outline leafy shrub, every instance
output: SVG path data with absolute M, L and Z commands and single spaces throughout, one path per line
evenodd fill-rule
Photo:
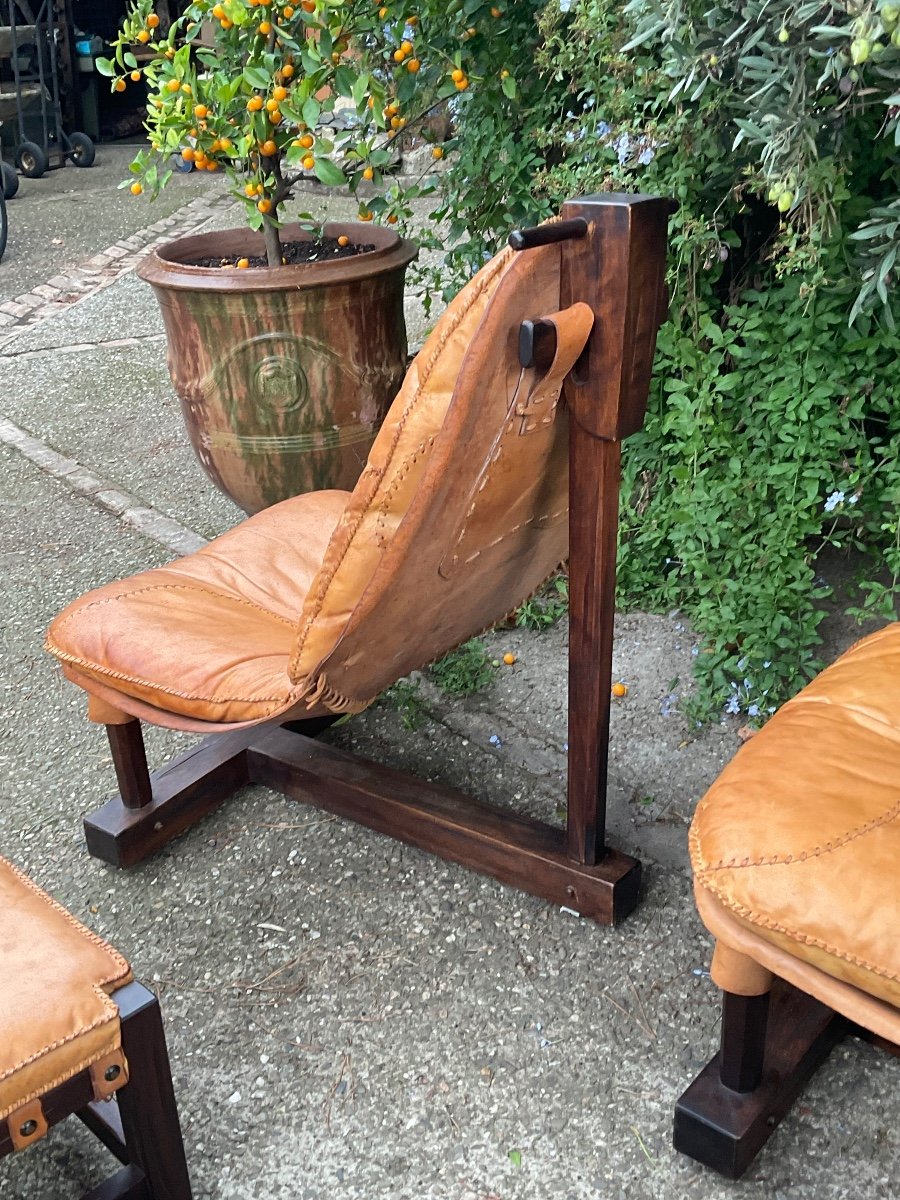
M 852 613 L 892 617 L 900 562 L 900 415 L 893 398 L 899 342 L 891 323 L 893 260 L 877 257 L 897 230 L 883 214 L 897 204 L 898 167 L 890 144 L 897 136 L 899 49 L 885 35 L 896 16 L 889 6 L 837 10 L 827 6 L 672 0 L 633 0 L 624 7 L 609 0 L 552 1 L 540 15 L 534 74 L 539 82 L 517 108 L 515 134 L 535 168 L 526 199 L 516 175 L 506 205 L 468 194 L 465 157 L 449 181 L 444 213 L 468 227 L 468 243 L 499 241 L 507 214 L 529 207 L 537 218 L 568 196 L 607 189 L 669 194 L 680 202 L 670 226 L 670 319 L 661 331 L 645 429 L 625 443 L 619 575 L 619 602 L 659 610 L 683 608 L 702 634 L 692 712 L 700 718 L 727 711 L 761 720 L 819 667 L 815 654 L 828 588 L 818 574 L 825 547 L 867 550 L 870 566 Z M 505 151 L 508 128 L 493 127 L 475 95 L 463 109 L 459 144 L 465 144 L 469 108 L 477 114 L 478 162 Z M 852 33 L 869 29 L 885 48 L 869 62 L 853 64 Z M 868 222 L 879 222 L 884 238 L 860 266 L 857 253 Z M 823 55 L 823 39 L 839 48 Z

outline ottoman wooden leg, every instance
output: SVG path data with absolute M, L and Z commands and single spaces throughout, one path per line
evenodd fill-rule
M 83 1200 L 191 1200 L 191 1190 L 159 1005 L 153 993 L 134 981 L 112 995 L 120 1011 L 122 1048 L 129 1067 L 129 1082 L 117 1094 L 117 1103 L 95 1103 L 79 1114 L 85 1123 L 126 1166 Z
M 847 1029 L 846 1021 L 822 1004 L 778 979 L 769 995 L 745 997 L 723 991 L 723 1016 L 720 1049 L 679 1099 L 675 1111 L 674 1148 L 734 1180 L 742 1176 L 809 1079 Z

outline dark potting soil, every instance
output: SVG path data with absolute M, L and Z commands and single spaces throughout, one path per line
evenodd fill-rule
M 291 265 L 320 262 L 357 256 L 375 249 L 374 244 L 359 244 L 351 242 L 345 245 L 339 244 L 338 239 L 333 237 L 324 237 L 316 240 L 288 242 L 282 245 L 282 256 L 285 263 Z M 236 267 L 239 258 L 223 258 L 207 256 L 189 261 L 189 265 L 201 267 Z M 245 255 L 249 267 L 268 267 L 266 255 Z

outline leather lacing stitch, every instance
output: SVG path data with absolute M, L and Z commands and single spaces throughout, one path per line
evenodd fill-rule
M 855 829 L 849 831 L 843 836 L 810 850 L 804 850 L 797 854 L 782 856 L 775 855 L 752 859 L 746 857 L 742 859 L 719 860 L 715 863 L 705 863 L 701 869 L 702 873 L 733 869 L 787 865 L 796 862 L 803 862 L 824 856 L 849 844 L 861 837 L 897 819 L 900 814 L 900 800 L 888 810 Z M 702 859 L 702 849 L 700 843 L 700 835 L 691 829 L 692 844 L 696 846 L 698 858 Z
M 856 955 L 852 955 L 829 943 L 778 923 L 727 897 L 716 886 L 710 886 L 707 880 L 701 878 L 702 886 L 713 893 L 722 905 L 743 918 L 748 924 L 768 929 L 773 932 L 780 933 L 797 943 L 815 947 L 843 961 L 866 970 L 879 977 L 895 982 L 900 982 L 900 974 L 887 970 Z
M 407 457 L 401 467 L 397 470 L 378 507 L 375 536 L 380 549 L 385 550 L 385 543 L 384 526 L 389 505 L 393 497 L 400 488 L 411 470 L 426 451 L 431 450 L 437 435 L 432 434 L 423 442 L 413 454 Z
M 138 685 L 163 694 L 191 701 L 199 700 L 215 704 L 240 703 L 272 705 L 263 711 L 264 716 L 280 711 L 290 699 L 290 694 L 279 697 L 220 697 L 191 694 L 166 687 L 159 683 L 147 680 L 103 667 L 51 646 L 48 641 L 45 647 L 61 660 L 82 668 L 85 672 Z
M 143 586 L 92 601 L 88 604 L 79 606 L 73 611 L 59 619 L 59 627 L 65 625 L 91 608 L 113 603 L 148 592 L 157 591 L 182 590 L 202 593 L 250 608 L 293 628 L 292 621 L 255 602 L 213 588 L 192 583 L 158 583 Z M 55 653 L 48 637 L 46 647 Z
M 58 647 L 49 635 L 45 641 L 45 648 L 61 660 L 80 667 L 92 673 L 134 684 L 168 695 L 191 701 L 199 700 L 217 704 L 238 703 L 271 705 L 263 715 L 270 715 L 286 702 L 286 696 L 272 697 L 221 697 L 187 693 L 137 676 L 114 670 L 72 654 Z M 89 608 L 122 600 L 128 597 L 158 590 L 183 590 L 203 593 L 248 607 L 293 628 L 293 622 L 251 601 L 232 596 L 207 587 L 199 587 L 189 584 L 166 584 L 149 585 L 94 601 L 76 610 L 59 621 L 60 628 Z

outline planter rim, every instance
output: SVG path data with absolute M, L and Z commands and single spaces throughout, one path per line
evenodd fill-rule
M 172 289 L 229 293 L 270 291 L 274 289 L 297 290 L 344 284 L 404 268 L 418 256 L 419 248 L 415 242 L 401 238 L 394 231 L 360 222 L 328 222 L 323 227 L 324 235 L 337 237 L 344 234 L 361 243 L 375 243 L 375 249 L 356 256 L 317 263 L 226 270 L 192 265 L 185 260 L 196 257 L 235 257 L 239 254 L 265 254 L 263 233 L 242 227 L 193 235 L 163 243 L 144 259 L 137 269 L 138 276 L 152 285 Z M 297 223 L 282 226 L 282 236 L 294 241 L 312 240 L 312 235 Z

